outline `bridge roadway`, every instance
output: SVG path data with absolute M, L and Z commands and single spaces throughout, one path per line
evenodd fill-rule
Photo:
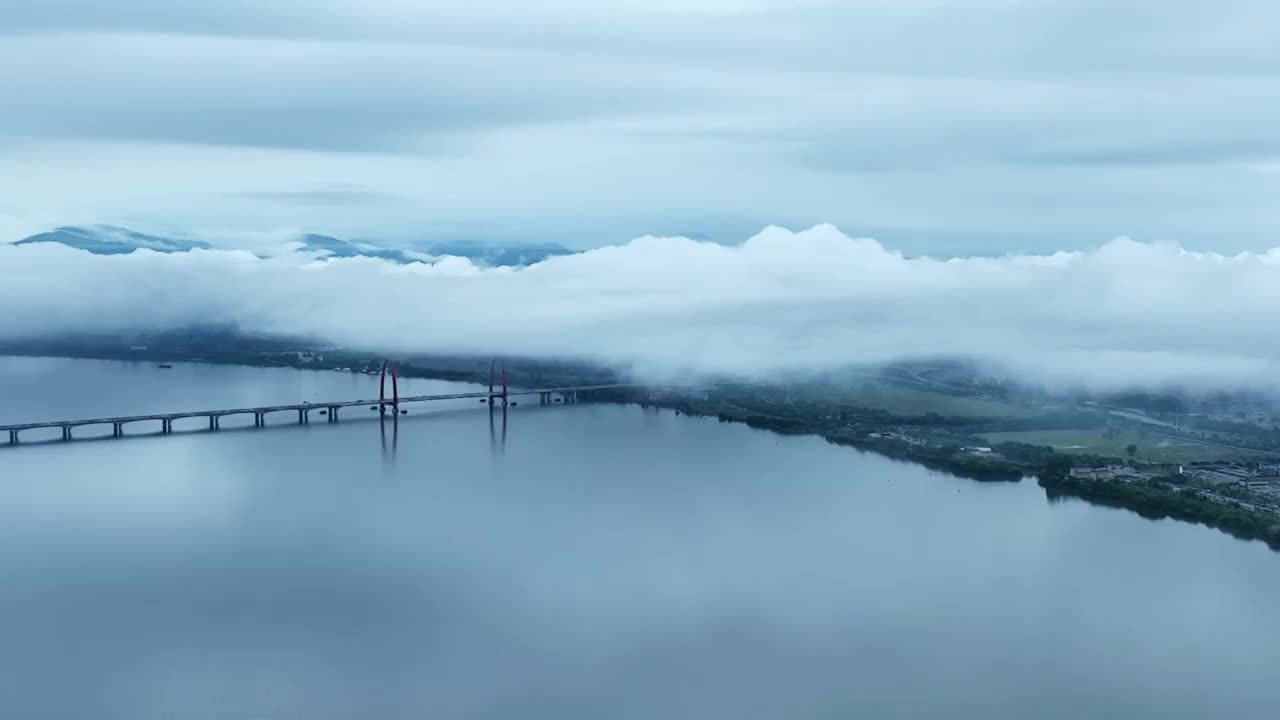
M 277 405 L 243 408 L 223 409 L 94 418 L 0 425 L 0 432 L 7 432 L 9 445 L 18 445 L 20 431 L 47 428 L 61 428 L 63 441 L 72 439 L 72 428 L 96 425 L 112 425 L 114 437 L 122 437 L 124 424 L 161 420 L 161 433 L 171 434 L 173 421 L 193 417 L 208 417 L 210 430 L 217 430 L 222 417 L 253 414 L 256 428 L 265 426 L 265 416 L 271 413 L 297 411 L 299 424 L 309 424 L 311 411 L 324 411 L 329 422 L 336 422 L 340 407 L 370 406 L 375 408 L 398 407 L 392 399 L 361 400 Z M 505 397 L 539 395 L 541 402 L 550 403 L 553 394 L 571 400 L 576 400 L 578 392 L 597 390 L 638 388 L 650 386 L 635 384 L 602 384 L 596 385 L 532 389 L 509 389 Z M 399 404 L 462 399 L 482 399 L 493 401 L 504 399 L 503 392 L 496 390 L 460 393 L 398 397 Z

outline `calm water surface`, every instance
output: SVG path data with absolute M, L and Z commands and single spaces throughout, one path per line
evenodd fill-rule
M 1280 555 L 1207 529 L 1069 501 L 1051 504 L 1035 483 L 981 484 L 802 437 L 784 437 L 716 421 L 619 406 L 517 407 L 503 423 L 476 404 L 460 403 L 384 425 L 355 409 L 341 424 L 279 427 L 185 433 L 0 449 L 0 717 L 289 719 L 414 718 L 1280 718 Z M 293 370 L 0 358 L 0 423 L 92 415 L 376 396 L 376 377 Z M 408 381 L 410 394 L 459 387 L 446 382 Z

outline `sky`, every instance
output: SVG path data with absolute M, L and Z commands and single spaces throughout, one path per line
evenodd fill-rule
M 573 357 L 613 363 L 652 378 L 698 372 L 755 375 L 940 355 L 973 357 L 1038 379 L 1107 387 L 1177 383 L 1277 387 L 1280 341 L 1271 324 L 1280 313 L 1280 101 L 1280 6 L 1268 0 L 1138 2 L 1134 0 L 707 0 L 703 2 L 548 0 L 249 2 L 0 0 L 0 340 L 51 332 L 152 329 L 211 322 L 393 352 L 459 352 Z M 478 267 L 461 258 L 402 266 L 370 258 L 326 259 L 289 249 L 303 230 L 392 245 L 468 239 L 498 243 L 555 242 L 590 251 L 521 269 Z M 214 251 L 100 257 L 54 245 L 14 246 L 11 242 L 57 225 L 103 223 L 209 239 Z
M 850 0 L 844 3 L 795 0 L 468 0 L 316 0 L 312 2 L 0 0 L 0 232 L 12 236 L 61 224 L 112 223 L 147 230 L 270 232 L 290 228 L 395 244 L 465 238 L 497 242 L 554 241 L 581 248 L 623 243 L 644 235 L 682 235 L 738 244 L 771 224 L 799 230 L 827 222 L 911 255 L 950 257 L 1097 248 L 1118 236 L 1224 253 L 1271 248 L 1280 224 L 1280 101 L 1280 6 L 1269 0 Z

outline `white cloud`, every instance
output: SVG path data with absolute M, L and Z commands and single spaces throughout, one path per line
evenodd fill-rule
M 1280 336 L 1270 327 L 1280 308 L 1280 250 L 1224 256 L 1120 238 L 1092 251 L 952 259 L 908 258 L 869 239 L 851 239 L 829 225 L 797 233 L 773 227 L 733 247 L 679 238 L 643 238 L 518 270 L 478 268 L 463 260 L 401 266 L 366 257 L 320 261 L 290 253 L 263 259 L 243 251 L 203 251 L 168 255 L 146 252 L 104 258 L 54 245 L 0 246 L 0 338 L 51 332 L 156 329 L 203 322 L 235 323 L 250 331 L 313 335 L 338 343 L 393 352 L 464 352 L 585 358 L 624 365 L 649 374 L 697 371 L 753 374 L 937 355 L 971 356 L 1054 381 L 1079 381 L 1106 387 L 1184 382 L 1274 387 L 1280 377 Z
M 467 3 L 331 0 L 303 4 L 153 0 L 108 4 L 86 0 L 44 0 L 0 9 L 0 183 L 0 213 L 50 215 L 67 222 L 178 226 L 303 227 L 316 232 L 405 240 L 450 237 L 617 241 L 646 232 L 738 237 L 771 221 L 800 227 L 827 220 L 916 252 L 946 255 L 1089 246 L 1119 231 L 1218 250 L 1269 247 L 1280 224 L 1280 177 L 1264 168 L 1276 160 L 1280 50 L 1267 30 L 1280 24 L 1280 10 L 1270 0 L 1235 0 L 1224 7 L 1187 0 L 967 0 L 621 2 L 482 0 Z

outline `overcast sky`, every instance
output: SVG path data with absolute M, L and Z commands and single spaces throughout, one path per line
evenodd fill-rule
M 1280 4 L 1267 0 L 852 0 L 844 2 L 765 0 L 519 0 L 323 0 L 296 2 L 157 0 L 0 0 L 0 230 L 12 235 L 61 223 L 109 222 L 147 229 L 271 231 L 283 227 L 397 242 L 427 239 L 557 240 L 579 247 L 618 243 L 643 234 L 687 234 L 738 243 L 770 223 L 800 228 L 826 222 L 909 253 L 942 256 L 1095 247 L 1118 235 L 1220 251 L 1273 247 L 1280 216 Z

